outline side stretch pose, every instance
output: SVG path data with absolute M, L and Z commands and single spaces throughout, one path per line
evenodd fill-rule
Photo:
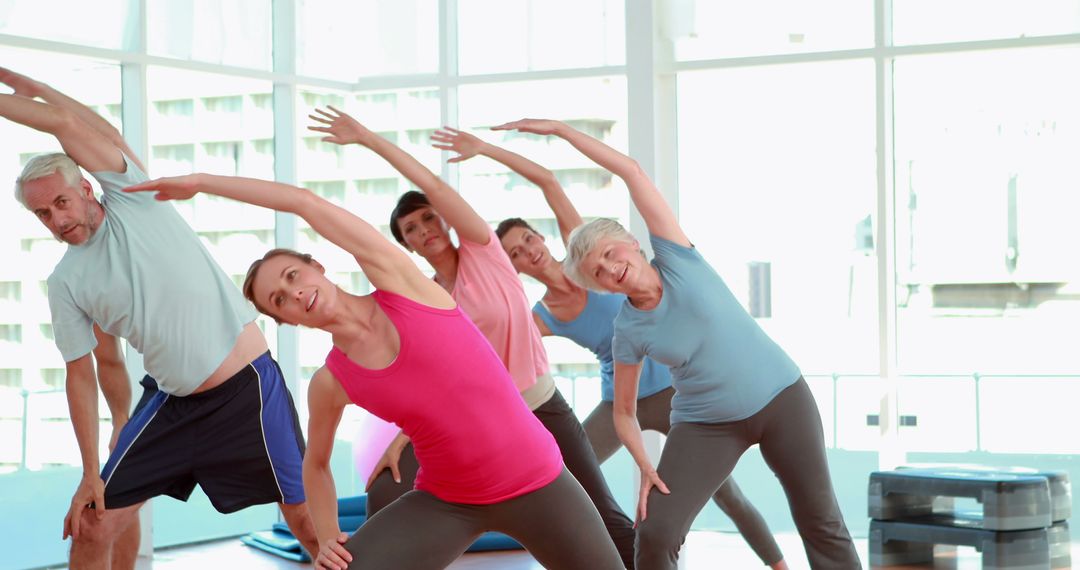
M 433 569 L 446 567 L 485 530 L 499 530 L 517 539 L 546 567 L 555 569 L 612 570 L 623 567 L 583 489 L 563 467 L 555 441 L 527 408 L 497 354 L 448 293 L 423 275 L 409 257 L 363 220 L 309 192 L 284 184 L 239 178 L 195 175 L 146 182 L 128 190 L 158 192 L 157 199 L 186 199 L 201 191 L 299 215 L 324 237 L 353 255 L 376 290 L 368 296 L 350 295 L 326 279 L 323 267 L 309 256 L 288 250 L 272 250 L 250 268 L 243 290 L 257 308 L 281 322 L 322 329 L 332 334 L 333 348 L 310 382 L 309 448 L 304 460 L 304 481 L 321 546 L 316 563 L 319 568 L 393 569 Z M 400 427 L 412 442 L 419 465 L 415 488 L 374 515 L 350 538 L 338 526 L 335 488 L 329 465 L 335 430 L 349 401 Z
M 367 147 L 386 160 L 422 192 L 410 191 L 401 197 L 390 218 L 390 231 L 401 245 L 425 258 L 435 270 L 435 282 L 448 292 L 489 341 L 508 370 L 527 405 L 554 436 L 569 471 L 577 479 L 595 505 L 626 566 L 633 567 L 634 523 L 624 514 L 612 496 L 579 421 L 557 388 L 549 372 L 546 352 L 532 318 L 522 284 L 491 228 L 456 191 L 407 153 L 371 131 L 346 114 L 332 108 L 311 117 L 321 124 L 310 129 L 329 134 L 324 140 L 341 145 L 353 143 Z M 380 509 L 412 486 L 394 483 L 395 479 L 411 484 L 415 463 L 402 436 L 390 445 L 369 489 L 369 511 Z M 461 245 L 456 248 L 450 239 L 449 227 L 455 229 Z M 394 473 L 400 456 L 401 472 Z
M 727 286 L 686 237 L 667 203 L 636 161 L 561 122 L 526 119 L 495 128 L 559 136 L 601 166 L 625 180 L 633 202 L 648 227 L 655 256 L 650 265 L 633 236 L 613 220 L 599 219 L 575 229 L 570 236 L 564 270 L 578 285 L 626 296 L 616 320 L 612 349 L 614 360 L 614 424 L 617 433 L 636 461 L 642 473 L 638 512 L 637 567 L 652 569 L 676 568 L 677 554 L 696 515 L 728 477 L 739 458 L 750 445 L 759 444 L 764 459 L 781 482 L 812 568 L 849 569 L 861 567 L 835 498 L 825 454 L 822 427 L 816 403 L 797 366 L 740 305 Z M 644 450 L 637 414 L 638 381 L 645 356 L 670 367 L 675 394 L 671 401 L 671 429 L 658 466 L 654 469 Z
M 603 463 L 622 446 L 614 430 L 613 415 L 614 386 L 613 377 L 614 364 L 611 347 L 615 318 L 626 298 L 623 294 L 591 291 L 577 285 L 567 277 L 560 262 L 553 259 L 543 237 L 521 218 L 509 218 L 501 222 L 495 231 L 516 270 L 533 278 L 546 286 L 545 295 L 531 309 L 541 335 L 566 337 L 594 353 L 599 361 L 601 373 L 601 402 L 582 424 L 599 462 Z M 461 161 L 480 155 L 500 162 L 539 187 L 555 216 L 564 244 L 572 230 L 584 224 L 583 220 L 552 172 L 530 160 L 461 131 L 447 130 L 435 134 L 442 147 L 459 154 L 452 160 Z M 742 493 L 730 476 L 713 495 L 713 500 L 732 520 L 763 563 L 776 570 L 787 569 L 782 554 L 764 518 Z M 647 357 L 642 362 L 637 401 L 637 419 L 642 429 L 668 433 L 670 429 L 671 401 L 674 394 L 669 368 Z
M 84 472 L 64 522 L 64 536 L 73 536 L 69 565 L 74 568 L 133 567 L 138 541 L 129 539 L 141 503 L 155 496 L 168 495 L 184 501 L 199 483 L 217 510 L 226 514 L 257 504 L 278 502 L 290 528 L 310 551 L 318 548 L 305 502 L 301 477 L 303 445 L 291 396 L 254 320 L 256 314 L 172 206 L 154 201 L 151 196 L 125 194 L 119 189 L 148 179 L 115 128 L 84 106 L 44 85 L 3 69 L 3 81 L 16 88 L 16 95 L 0 95 L 0 116 L 56 137 L 66 152 L 32 157 L 16 182 L 15 197 L 69 248 L 48 279 L 48 294 L 56 343 L 66 362 L 66 391 Z M 143 356 L 148 375 L 143 381 L 144 397 L 119 434 L 105 467 L 99 469 L 97 389 L 92 353 L 97 347 L 94 324 L 110 336 L 127 339 Z M 78 167 L 91 171 L 105 193 L 99 202 Z

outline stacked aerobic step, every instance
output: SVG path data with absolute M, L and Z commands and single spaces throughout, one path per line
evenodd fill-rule
M 933 563 L 934 545 L 971 546 L 981 552 L 983 570 L 1046 570 L 1071 567 L 1069 529 L 1066 521 L 1071 514 L 1071 487 L 1067 471 L 1040 471 L 1024 468 L 1003 468 L 972 465 L 928 465 L 905 467 L 897 470 L 871 473 L 869 484 L 869 514 L 870 518 L 869 554 L 871 567 Z M 979 507 L 972 510 L 957 508 L 955 499 L 974 499 Z
M 303 549 L 300 543 L 292 534 L 285 523 L 274 523 L 272 530 L 253 532 L 240 538 L 244 544 L 287 559 L 302 562 L 308 562 L 312 560 Z M 339 525 L 342 530 L 351 534 L 366 521 L 366 495 L 338 498 Z M 523 549 L 520 544 L 508 536 L 495 532 L 487 532 L 480 536 L 469 548 L 469 552 Z

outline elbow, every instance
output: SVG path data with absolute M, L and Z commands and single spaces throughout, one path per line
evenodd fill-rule
M 638 161 L 632 158 L 628 160 L 623 178 L 627 180 L 641 180 L 639 179 L 649 180 L 649 176 Z
M 556 176 L 551 170 L 542 175 L 536 182 L 539 187 L 545 192 L 562 191 L 563 189 Z
M 66 108 L 53 106 L 51 120 L 47 130 L 53 134 L 58 135 L 75 133 L 86 128 L 85 123 L 72 111 Z

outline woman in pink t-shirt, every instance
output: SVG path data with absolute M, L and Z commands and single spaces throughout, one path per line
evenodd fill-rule
M 445 568 L 485 530 L 498 530 L 518 539 L 545 567 L 575 569 L 621 569 L 618 552 L 606 537 L 602 522 L 582 489 L 561 464 L 557 443 L 525 406 L 500 359 L 451 296 L 420 272 L 410 259 L 370 225 L 345 210 L 299 188 L 260 180 L 204 175 L 192 175 L 145 182 L 128 191 L 158 191 L 157 199 L 186 199 L 201 191 L 299 215 L 318 233 L 353 255 L 376 290 L 368 296 L 351 295 L 327 280 L 323 267 L 309 256 L 289 250 L 272 250 L 250 266 L 243 293 L 259 310 L 280 322 L 322 329 L 333 334 L 333 349 L 310 382 L 308 445 L 303 464 L 304 485 L 321 550 L 315 559 L 318 568 Z M 351 538 L 339 528 L 335 488 L 329 465 L 336 427 L 350 401 L 401 427 L 411 439 L 421 466 L 414 489 L 367 521 Z
M 435 282 L 448 292 L 489 341 L 507 369 L 528 406 L 554 436 L 568 469 L 579 481 L 595 505 L 627 568 L 633 568 L 635 534 L 632 521 L 625 515 L 612 496 L 582 426 L 554 384 L 548 369 L 547 357 L 520 280 L 493 231 L 460 194 L 406 152 L 371 131 L 350 116 L 332 108 L 310 117 L 320 124 L 309 128 L 329 135 L 322 140 L 338 144 L 357 144 L 367 147 L 388 162 L 423 192 L 410 191 L 401 197 L 389 220 L 391 232 L 401 245 L 425 258 L 435 270 Z M 368 512 L 378 511 L 409 488 L 394 481 L 408 482 L 417 466 L 404 438 L 397 438 L 375 470 L 375 479 L 369 486 Z M 447 137 L 455 131 L 449 128 L 432 136 L 437 148 L 447 148 Z M 456 247 L 450 240 L 450 227 L 456 232 L 461 246 Z

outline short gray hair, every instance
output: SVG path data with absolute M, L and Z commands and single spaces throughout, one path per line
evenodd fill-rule
M 28 182 L 48 176 L 54 173 L 59 172 L 69 186 L 78 186 L 82 179 L 82 175 L 77 164 L 64 152 L 38 155 L 30 159 L 15 182 L 14 196 L 25 208 L 29 209 L 24 194 L 24 185 Z
M 582 271 L 580 266 L 590 251 L 594 249 L 602 239 L 611 239 L 632 244 L 636 243 L 634 236 L 615 220 L 606 218 L 599 218 L 576 228 L 570 234 L 567 245 L 567 254 L 563 264 L 564 271 L 568 278 L 579 286 L 598 291 L 603 291 L 595 282 L 590 273 Z

